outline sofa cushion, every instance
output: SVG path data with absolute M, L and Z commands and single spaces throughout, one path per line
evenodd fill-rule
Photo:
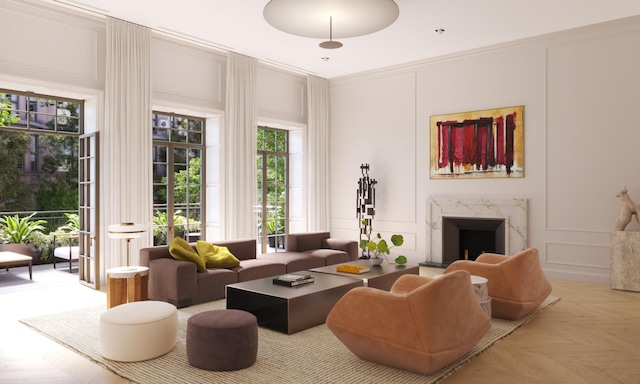
M 301 252 L 309 250 L 322 248 L 323 240 L 330 237 L 330 232 L 308 232 L 304 233 L 288 234 L 286 242 L 286 247 L 287 251 L 297 252 Z
M 331 265 L 351 261 L 348 253 L 340 250 L 328 249 L 316 249 L 303 252 L 304 255 L 309 255 L 318 258 L 322 259 L 325 265 Z
M 241 260 L 256 259 L 256 239 L 237 239 L 235 240 L 215 240 L 216 245 L 220 246 L 224 246 L 228 248 L 231 253 L 238 259 Z
M 273 252 L 275 253 L 270 253 L 258 255 L 258 259 L 269 260 L 286 265 L 286 272 L 288 273 L 325 266 L 326 264 L 324 259 L 317 257 L 310 257 L 306 253 L 296 252 Z
M 253 280 L 266 277 L 279 275 L 287 273 L 285 265 L 274 261 L 262 259 L 251 259 L 247 260 L 241 260 L 240 265 L 232 269 L 238 274 L 238 282 Z
M 205 261 L 193 248 L 187 241 L 179 237 L 175 237 L 172 241 L 169 247 L 169 252 L 174 259 L 184 261 L 189 261 L 195 263 L 197 267 L 198 272 L 202 272 L 206 270 L 206 266 Z
M 196 249 L 199 255 L 205 260 L 206 268 L 233 268 L 238 266 L 240 262 L 228 249 L 227 247 L 215 245 L 206 241 L 198 240 L 196 243 Z

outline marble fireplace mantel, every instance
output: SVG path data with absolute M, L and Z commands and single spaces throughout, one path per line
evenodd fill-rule
M 428 232 L 426 239 L 426 264 L 442 264 L 442 244 L 443 217 L 503 218 L 505 222 L 505 249 L 507 254 L 513 255 L 527 248 L 527 199 L 515 198 L 484 198 L 453 196 L 435 196 L 427 199 L 427 206 L 426 219 Z

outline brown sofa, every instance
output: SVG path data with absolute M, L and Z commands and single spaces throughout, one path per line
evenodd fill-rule
M 424 374 L 431 374 L 461 357 L 490 331 L 491 321 L 481 308 L 473 291 L 469 273 L 459 270 L 437 279 L 416 275 L 401 275 L 393 285 L 390 292 L 368 287 L 353 288 L 337 302 L 327 317 L 326 324 L 335 335 L 350 351 L 363 360 Z
M 281 252 L 258 255 L 258 258 L 272 260 L 286 265 L 288 273 L 351 261 L 358 260 L 358 244 L 356 241 L 331 238 L 329 232 L 309 232 L 305 233 L 289 234 L 286 239 L 286 252 Z
M 538 249 L 530 248 L 512 256 L 508 256 L 490 253 L 481 254 L 475 261 L 461 260 L 455 261 L 445 270 L 445 274 L 460 270 L 465 270 L 471 274 L 488 278 L 488 292 L 492 302 L 492 316 L 512 320 L 520 319 L 539 306 L 548 296 L 553 289 L 545 276 L 540 263 Z
M 287 238 L 287 252 L 257 254 L 256 239 L 248 239 L 217 241 L 213 244 L 227 247 L 232 254 L 240 260 L 240 265 L 232 269 L 214 268 L 198 273 L 195 262 L 175 260 L 169 252 L 169 246 L 158 246 L 140 249 L 140 265 L 149 267 L 148 297 L 152 300 L 165 301 L 175 305 L 179 308 L 224 298 L 226 293 L 226 285 L 270 276 L 274 276 L 357 259 L 358 255 L 357 241 L 331 239 L 328 232 L 314 232 L 310 233 L 291 234 Z

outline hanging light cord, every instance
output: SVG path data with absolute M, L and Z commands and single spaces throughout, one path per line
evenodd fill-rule
M 330 41 L 334 41 L 332 39 L 332 16 L 330 16 Z

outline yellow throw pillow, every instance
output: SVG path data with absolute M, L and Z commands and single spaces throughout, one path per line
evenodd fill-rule
M 202 272 L 206 270 L 205 260 L 197 253 L 187 241 L 179 237 L 175 237 L 172 241 L 169 247 L 169 252 L 173 258 L 177 260 L 194 262 L 196 264 L 198 272 Z
M 200 256 L 204 258 L 206 264 L 206 268 L 233 268 L 238 266 L 240 262 L 228 249 L 227 247 L 222 246 L 218 246 L 202 240 L 198 240 L 196 243 L 196 248 Z

